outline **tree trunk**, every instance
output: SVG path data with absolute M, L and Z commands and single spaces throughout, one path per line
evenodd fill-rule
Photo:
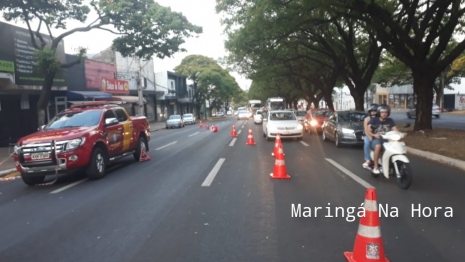
M 200 112 L 201 108 L 201 105 L 198 103 L 195 104 L 195 105 L 197 117 L 197 119 L 202 119 L 201 116 L 201 110 Z
M 432 130 L 432 115 L 433 93 L 433 89 L 435 78 L 430 76 L 434 74 L 425 70 L 412 70 L 412 74 L 414 79 L 414 83 L 413 86 L 414 92 L 417 96 L 416 113 L 416 117 L 415 122 L 414 131 L 427 130 Z
M 50 96 L 51 90 L 55 76 L 55 73 L 49 73 L 44 76 L 44 81 L 39 99 L 37 103 L 38 124 L 38 128 L 39 127 L 46 124 L 46 114 Z
M 326 102 L 329 109 L 333 111 L 335 111 L 334 106 L 332 99 L 332 90 L 325 90 L 323 91 L 323 95 L 325 102 Z
M 353 98 L 355 103 L 355 110 L 360 111 L 364 111 L 364 99 L 363 95 L 360 95 L 356 93 L 356 95 L 352 95 Z

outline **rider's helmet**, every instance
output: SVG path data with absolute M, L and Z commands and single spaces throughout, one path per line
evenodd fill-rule
M 384 104 L 382 105 L 380 105 L 377 110 L 377 114 L 378 118 L 380 116 L 380 112 L 383 111 L 387 111 L 388 113 L 387 117 L 391 116 L 390 115 L 391 110 L 389 106 Z
M 371 104 L 368 109 L 367 111 L 369 115 L 371 111 L 377 111 L 377 110 L 379 106 L 378 104 Z

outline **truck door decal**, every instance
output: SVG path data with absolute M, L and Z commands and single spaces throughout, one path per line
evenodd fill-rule
M 134 137 L 133 131 L 133 127 L 131 122 L 129 121 L 125 121 L 127 122 L 123 123 L 123 152 L 127 152 L 133 142 L 133 135 Z

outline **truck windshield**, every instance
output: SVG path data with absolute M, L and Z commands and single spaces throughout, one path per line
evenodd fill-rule
M 44 129 L 56 129 L 72 127 L 76 127 L 93 126 L 98 124 L 99 122 L 102 111 L 100 110 L 87 110 L 89 111 L 77 112 L 73 112 L 62 114 L 56 116 L 48 123 Z

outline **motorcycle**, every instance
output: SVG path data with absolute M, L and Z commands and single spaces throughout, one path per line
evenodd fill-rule
M 406 155 L 407 149 L 404 142 L 399 141 L 404 137 L 404 133 L 399 132 L 395 131 L 390 131 L 385 134 L 380 136 L 385 140 L 386 140 L 383 144 L 383 152 L 378 161 L 380 173 L 384 175 L 388 180 L 390 176 L 396 176 L 396 181 L 398 186 L 403 189 L 407 189 L 411 186 L 412 180 L 412 173 L 409 160 Z M 372 172 L 373 168 L 369 168 L 373 177 L 379 177 L 379 174 L 375 174 Z M 374 150 L 371 150 L 371 158 L 374 159 Z M 410 124 L 408 124 L 403 127 L 406 128 L 410 127 Z

